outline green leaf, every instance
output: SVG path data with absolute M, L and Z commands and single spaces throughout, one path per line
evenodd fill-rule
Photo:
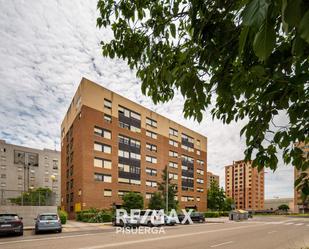
M 301 39 L 297 34 L 293 42 L 292 47 L 292 54 L 298 56 L 302 56 L 304 51 L 304 47 L 305 43 L 303 39 Z
M 247 5 L 242 14 L 243 16 L 243 25 L 248 26 L 255 26 L 259 27 L 265 19 L 266 18 L 269 5 L 269 3 L 265 0 L 253 0 Z
M 177 37 L 176 36 L 176 28 L 174 23 L 171 23 L 170 26 L 170 31 L 173 38 Z
M 255 36 L 253 44 L 253 49 L 255 53 L 258 58 L 264 61 L 268 58 L 272 51 L 275 45 L 276 38 L 275 31 L 273 25 L 270 25 L 268 21 L 266 20 L 262 25 L 260 29 L 256 35 Z
M 283 21 L 291 26 L 298 26 L 299 23 L 301 19 L 301 4 L 302 0 L 288 0 L 286 7 L 283 14 Z
M 241 55 L 243 51 L 246 44 L 246 42 L 249 30 L 250 29 L 249 26 L 244 26 L 241 31 L 239 39 L 239 54 Z
M 299 32 L 301 37 L 308 43 L 309 43 L 309 9 L 305 14 L 301 20 L 300 24 L 299 25 Z

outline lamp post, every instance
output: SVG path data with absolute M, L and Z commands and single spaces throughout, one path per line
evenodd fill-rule
M 168 165 L 166 165 L 166 216 L 168 213 L 168 194 L 169 180 L 169 176 Z
M 54 189 L 53 191 L 54 187 L 54 183 L 56 179 L 56 176 L 55 175 L 51 175 L 50 177 L 52 182 L 52 194 L 51 192 L 52 196 L 51 195 L 52 200 L 50 201 L 54 202 L 56 200 L 53 198 L 54 194 Z

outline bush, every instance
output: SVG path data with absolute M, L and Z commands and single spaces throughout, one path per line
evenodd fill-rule
M 219 212 L 205 212 L 204 215 L 205 218 L 215 218 L 220 217 L 220 216 Z
M 220 218 L 221 217 L 229 217 L 229 211 L 219 211 Z
M 59 217 L 61 221 L 61 224 L 66 224 L 66 223 L 68 216 L 67 212 L 63 211 L 64 210 L 59 210 L 58 213 Z
M 112 218 L 112 212 L 110 211 L 94 209 L 90 209 L 88 210 L 84 210 L 77 213 L 76 220 L 79 221 L 93 223 L 111 222 Z

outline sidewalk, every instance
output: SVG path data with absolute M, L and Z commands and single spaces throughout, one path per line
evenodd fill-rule
M 220 217 L 216 218 L 205 218 L 205 222 L 208 223 L 226 223 L 230 222 L 229 219 L 229 217 Z
M 109 228 L 111 227 L 112 223 L 88 223 L 71 220 L 67 220 L 67 223 L 63 225 L 62 224 L 63 232 L 65 232 L 82 231 L 97 230 Z M 26 226 L 25 225 L 24 230 L 34 230 L 34 226 Z

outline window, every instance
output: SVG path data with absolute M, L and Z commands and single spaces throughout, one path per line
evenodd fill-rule
M 99 151 L 109 154 L 111 154 L 111 146 L 105 144 L 101 144 L 97 142 L 95 142 L 94 145 L 94 149 L 95 151 Z
M 195 144 L 194 143 L 194 138 L 191 137 L 183 133 L 181 135 L 183 141 L 187 141 L 187 142 Z
M 178 168 L 178 164 L 174 162 L 169 162 L 169 167 L 174 168 Z
M 146 156 L 146 161 L 151 163 L 156 164 L 157 162 L 157 158 L 155 157 L 150 156 Z
M 157 170 L 156 169 L 146 168 L 146 174 L 150 175 L 151 176 L 156 176 L 157 174 Z
M 146 136 L 150 137 L 154 139 L 157 139 L 157 133 L 156 133 L 146 130 Z
M 123 183 L 136 185 L 140 185 L 141 183 L 141 181 L 139 180 L 130 179 L 126 178 L 120 178 L 119 176 L 118 181 L 119 183 Z
M 157 187 L 157 182 L 155 181 L 146 181 L 146 186 L 153 187 Z
M 201 155 L 201 151 L 200 150 L 196 150 L 196 154 L 199 155 Z
M 199 178 L 198 177 L 196 181 L 198 182 L 196 183 L 203 184 L 204 182 L 204 180 Z
M 178 142 L 175 141 L 170 139 L 169 142 L 169 144 L 175 147 L 178 147 Z
M 196 197 L 197 202 L 200 202 L 200 197 Z
M 130 158 L 130 153 L 128 151 L 118 150 L 118 155 L 119 157 Z
M 130 172 L 130 166 L 126 164 L 118 164 L 118 170 L 124 172 Z
M 94 176 L 94 180 L 97 181 L 106 182 L 110 183 L 112 182 L 112 178 L 111 175 L 106 175 L 98 173 L 95 173 Z
M 204 171 L 200 169 L 197 169 L 197 174 L 204 175 Z
M 200 140 L 197 140 L 196 143 L 199 148 L 201 144 L 200 145 Z
M 156 121 L 152 119 L 147 117 L 146 120 L 146 124 L 152 127 L 157 128 L 157 121 Z
M 178 153 L 174 151 L 169 151 L 169 156 L 172 157 L 177 158 L 178 157 Z
M 194 149 L 191 147 L 183 144 L 182 143 L 181 148 L 189 152 L 194 152 Z
M 104 189 L 104 197 L 111 197 L 112 195 L 112 190 L 108 189 Z
M 169 129 L 169 135 L 172 136 L 178 137 L 178 131 L 176 129 L 170 128 Z
M 120 106 L 118 108 L 118 113 L 127 117 L 132 118 L 133 118 L 140 121 L 141 120 L 141 116 L 140 114 L 130 110 L 124 107 Z
M 6 174 L 2 174 L 1 173 L 0 178 L 5 179 L 6 178 Z
M 128 145 L 133 147 L 140 148 L 140 141 L 138 140 L 136 140 L 132 138 L 126 137 L 122 135 L 119 135 L 118 137 L 118 141 L 119 143 Z
M 169 173 L 169 179 L 176 180 L 178 180 L 178 174 L 174 173 Z
M 110 115 L 106 114 L 104 114 L 104 121 L 108 122 L 106 123 L 111 123 L 112 121 L 112 117 Z
M 153 144 L 147 143 L 146 144 L 146 149 L 150 151 L 157 152 L 157 146 Z
M 108 160 L 101 158 L 96 158 L 98 157 L 94 158 L 94 166 L 96 167 L 110 169 L 112 168 L 112 162 L 109 160 Z
M 94 134 L 105 138 L 107 139 L 111 139 L 111 132 L 108 130 L 103 129 L 99 127 L 95 126 L 94 129 Z
M 141 159 L 141 155 L 139 154 L 130 152 L 130 158 L 133 159 L 140 160 Z
M 200 188 L 197 188 L 197 192 L 204 192 L 204 189 Z
M 146 193 L 145 198 L 149 200 L 149 198 L 150 200 L 153 195 L 153 193 Z
M 104 98 L 104 107 L 108 109 L 112 109 L 112 102 L 109 100 Z
M 190 201 L 194 201 L 194 197 L 190 196 L 182 196 L 181 199 L 181 201 L 185 202 Z
M 58 169 L 58 161 L 59 160 L 55 159 L 53 161 L 53 169 Z

